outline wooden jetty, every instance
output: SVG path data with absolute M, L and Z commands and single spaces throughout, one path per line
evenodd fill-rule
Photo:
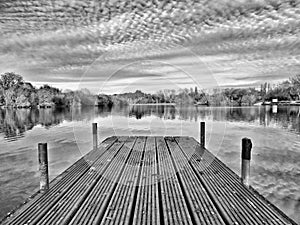
M 55 224 L 59 225 L 70 224 L 78 225 L 99 224 L 160 224 L 164 225 L 173 224 L 188 224 L 229 225 L 247 224 L 256 225 L 261 224 L 278 225 L 295 224 L 292 220 L 252 189 L 245 186 L 237 175 L 194 139 L 189 137 L 109 137 L 51 182 L 48 190 L 44 193 L 39 192 L 30 198 L 27 202 L 4 219 L 1 224 L 9 225 L 24 224 Z

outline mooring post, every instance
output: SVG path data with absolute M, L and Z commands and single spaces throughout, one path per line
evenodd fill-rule
M 249 186 L 250 169 L 250 165 L 251 155 L 252 144 L 251 140 L 247 138 L 243 138 L 242 141 L 242 153 L 241 158 L 242 156 L 241 171 L 241 175 L 242 181 L 244 185 Z
M 92 129 L 93 141 L 93 149 L 97 149 L 98 144 L 98 140 L 96 139 L 98 139 L 97 130 L 97 123 L 93 123 L 92 125 Z
M 49 183 L 48 164 L 48 158 L 47 147 L 47 143 L 39 143 L 38 146 L 38 156 L 39 164 L 40 182 L 40 190 L 42 193 L 47 191 L 49 188 Z
M 205 122 L 201 122 L 200 125 L 200 143 L 201 147 L 205 148 Z

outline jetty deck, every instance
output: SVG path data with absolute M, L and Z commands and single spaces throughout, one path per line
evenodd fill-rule
M 100 224 L 203 224 L 215 225 L 260 224 L 280 225 L 295 223 L 251 188 L 244 186 L 238 176 L 224 164 L 194 139 L 189 137 L 154 137 L 111 137 L 106 139 L 95 149 L 79 160 L 50 183 L 50 189 L 45 193 L 38 193 L 33 196 L 23 205 L 4 220 L 1 224 L 56 224 L 60 225 L 69 224 L 79 225 Z

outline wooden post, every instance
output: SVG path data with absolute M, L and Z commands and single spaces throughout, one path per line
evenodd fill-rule
M 201 122 L 200 125 L 200 143 L 201 147 L 205 148 L 205 122 Z
M 49 188 L 49 183 L 48 164 L 48 158 L 47 147 L 47 143 L 39 143 L 38 146 L 38 156 L 39 164 L 40 182 L 40 190 L 42 193 L 46 192 Z
M 97 123 L 93 123 L 92 125 L 92 129 L 93 141 L 93 149 L 97 149 L 98 143 L 98 141 L 97 138 L 98 140 L 97 135 L 98 137 L 97 132 Z
M 242 181 L 244 185 L 249 186 L 250 169 L 250 165 L 251 155 L 252 144 L 251 140 L 247 138 L 243 138 L 242 141 L 242 152 L 241 159 L 242 157 L 241 170 L 241 175 Z

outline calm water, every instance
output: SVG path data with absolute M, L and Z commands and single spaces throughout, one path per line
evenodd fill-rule
M 199 139 L 199 121 L 207 121 L 207 147 L 233 170 L 240 175 L 240 146 L 241 138 L 248 137 L 252 139 L 253 145 L 253 158 L 251 166 L 251 185 L 268 199 L 296 221 L 300 223 L 300 107 L 281 107 L 277 109 L 269 107 L 225 108 L 208 108 L 160 106 L 128 106 L 130 107 L 108 109 L 104 108 L 87 108 L 67 110 L 53 110 L 49 109 L 35 110 L 24 109 L 20 110 L 0 110 L 0 218 L 24 201 L 27 197 L 37 191 L 39 183 L 37 168 L 37 142 L 47 142 L 49 147 L 50 178 L 54 178 L 79 158 L 91 150 L 91 122 L 99 122 L 101 128 L 99 133 L 100 141 L 111 135 L 188 135 Z

